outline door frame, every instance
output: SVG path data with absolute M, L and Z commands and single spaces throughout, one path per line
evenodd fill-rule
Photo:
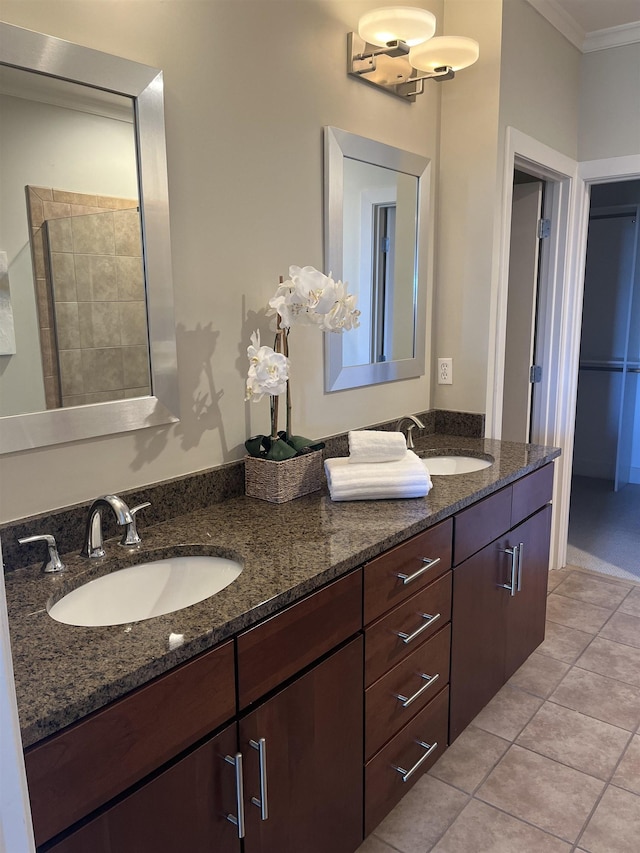
M 512 190 L 512 209 L 510 229 L 510 250 L 507 307 L 506 342 L 504 361 L 503 406 L 501 421 L 501 432 L 504 437 L 505 429 L 505 416 L 509 411 L 512 440 L 529 441 L 533 415 L 534 397 L 534 386 L 530 380 L 530 367 L 535 363 L 537 311 L 541 262 L 546 255 L 545 244 L 538 235 L 538 222 L 545 217 L 545 182 L 537 178 L 530 182 L 514 183 Z M 513 258 L 514 228 L 525 245 L 519 244 L 519 258 Z M 531 192 L 533 187 L 535 195 L 532 200 L 528 195 L 526 203 L 521 197 L 516 206 L 515 200 L 522 192 Z M 526 425 L 522 432 L 522 397 L 526 397 L 524 403 L 526 411 Z M 515 329 L 509 328 L 512 304 L 514 309 Z M 515 415 L 511 408 L 514 400 L 507 400 L 509 396 L 515 397 Z M 527 347 L 526 368 L 523 363 L 524 347 Z M 516 273 L 513 262 L 523 262 Z M 522 228 L 526 229 L 526 239 L 522 233 Z M 521 437 L 514 437 L 519 431 Z M 526 311 L 522 306 L 526 301 Z M 526 205 L 526 214 L 522 209 Z M 526 286 L 522 284 L 526 277 Z
M 502 190 L 499 217 L 499 253 L 497 274 L 494 278 L 492 293 L 489 364 L 486 409 L 486 436 L 500 439 L 502 419 L 511 219 L 514 170 L 519 169 L 543 180 L 546 185 L 545 218 L 551 219 L 551 232 L 540 262 L 539 282 L 537 362 L 543 365 L 543 379 L 537 388 L 532 431 L 538 444 L 561 446 L 563 453 L 556 463 L 550 566 L 559 568 L 566 553 L 567 524 L 563 534 L 564 515 L 561 511 L 563 502 L 569 493 L 565 487 L 571 464 L 567 432 L 574 428 L 566 419 L 566 400 L 572 398 L 574 412 L 577 381 L 577 363 L 574 376 L 571 372 L 571 351 L 566 344 L 571 338 L 572 305 L 577 301 L 581 309 L 582 279 L 577 270 L 578 254 L 574 247 L 575 235 L 581 231 L 578 219 L 578 190 L 581 184 L 576 161 L 512 127 L 506 127 L 502 174 Z
M 581 323 L 587 236 L 591 185 L 640 178 L 640 154 L 578 162 L 509 126 L 506 130 L 502 177 L 502 191 L 499 215 L 499 253 L 497 274 L 492 282 L 490 339 L 493 343 L 489 356 L 486 411 L 486 436 L 500 439 L 503 397 L 504 353 L 506 331 L 511 205 L 514 169 L 518 168 L 546 180 L 550 198 L 551 232 L 549 246 L 540 271 L 539 342 L 545 377 L 540 390 L 534 430 L 539 443 L 561 447 L 563 453 L 556 462 L 556 475 L 554 481 L 550 568 L 562 568 L 566 562 Z

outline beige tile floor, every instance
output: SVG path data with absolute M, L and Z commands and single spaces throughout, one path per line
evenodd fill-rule
M 439 760 L 360 847 L 358 853 L 559 853 L 639 853 L 640 845 L 640 584 L 569 567 L 550 573 L 546 639 Z

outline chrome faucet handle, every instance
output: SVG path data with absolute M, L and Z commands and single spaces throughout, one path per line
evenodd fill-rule
M 423 423 L 417 416 L 412 415 L 408 415 L 400 418 L 397 422 L 395 427 L 396 431 L 402 431 L 405 421 L 410 421 L 409 425 L 407 429 L 407 437 L 406 441 L 407 445 L 407 449 L 412 450 L 414 447 L 414 443 L 412 433 L 413 429 L 417 427 L 424 430 L 425 426 Z
M 407 449 L 412 450 L 415 448 L 412 432 L 416 425 L 413 423 L 409 423 L 407 430 L 407 440 L 406 438 Z
M 150 506 L 152 504 L 147 501 L 129 510 L 132 517 L 132 522 L 127 523 L 125 532 L 122 539 L 119 544 L 124 547 L 128 547 L 140 544 L 142 540 L 137 531 L 136 519 L 135 517 L 138 511 Z
M 43 564 L 42 570 L 47 573 L 59 572 L 64 570 L 65 566 L 60 557 L 57 548 L 54 536 L 49 534 L 41 534 L 17 539 L 20 544 L 24 544 L 39 541 L 46 541 L 48 548 L 48 558 Z

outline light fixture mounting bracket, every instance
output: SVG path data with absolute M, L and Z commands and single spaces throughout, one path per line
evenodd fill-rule
M 419 92 L 406 90 L 416 81 L 417 70 L 411 68 L 408 74 L 408 58 L 409 47 L 404 41 L 396 40 L 388 43 L 386 47 L 381 47 L 368 43 L 356 33 L 350 32 L 347 37 L 347 70 L 348 74 L 400 98 L 404 101 L 413 102 Z M 387 71 L 383 80 L 377 60 L 381 57 L 385 57 Z M 397 66 L 397 82 L 393 82 L 393 65 Z

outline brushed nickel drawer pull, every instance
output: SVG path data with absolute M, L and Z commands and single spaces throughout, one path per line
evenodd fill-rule
M 422 741 L 416 741 L 417 744 L 426 750 L 425 754 L 408 770 L 398 766 L 393 765 L 393 769 L 400 773 L 403 782 L 407 782 L 409 779 L 420 767 L 428 758 L 438 746 L 437 741 L 430 745 Z
M 251 802 L 260 809 L 261 819 L 264 821 L 268 819 L 267 782 L 266 759 L 266 739 L 263 737 L 256 741 L 252 739 L 249 742 L 251 747 L 258 751 L 260 779 L 260 798 L 252 797 Z
M 426 683 L 416 691 L 410 698 L 400 694 L 394 694 L 397 699 L 401 702 L 403 709 L 409 706 L 425 692 L 439 677 L 439 672 L 432 676 L 422 673 L 420 676 Z
M 506 584 L 498 584 L 499 587 L 509 590 L 511 596 L 515 596 L 517 589 L 517 580 L 519 573 L 518 565 L 519 561 L 519 554 L 518 547 L 517 545 L 512 548 L 498 549 L 500 552 L 508 554 L 511 558 L 511 573 L 510 582 Z
M 423 567 L 410 575 L 407 575 L 403 573 L 396 573 L 396 577 L 402 580 L 403 584 L 406 585 L 410 583 L 425 573 L 431 568 L 439 563 L 441 559 L 439 557 L 432 559 L 426 557 L 422 557 Z
M 440 612 L 434 615 L 423 613 L 419 615 L 427 621 L 412 633 L 408 634 L 404 632 L 395 632 L 398 637 L 402 639 L 403 643 L 407 644 L 411 642 L 415 639 L 441 617 Z
M 516 586 L 517 592 L 521 591 L 522 563 L 524 543 L 521 542 L 517 547 L 517 588 Z
M 245 837 L 244 791 L 243 790 L 243 771 L 242 754 L 239 752 L 234 755 L 225 755 L 225 761 L 234 766 L 235 772 L 236 792 L 237 816 L 230 814 L 226 814 L 226 819 L 237 827 L 238 836 L 239 840 Z

